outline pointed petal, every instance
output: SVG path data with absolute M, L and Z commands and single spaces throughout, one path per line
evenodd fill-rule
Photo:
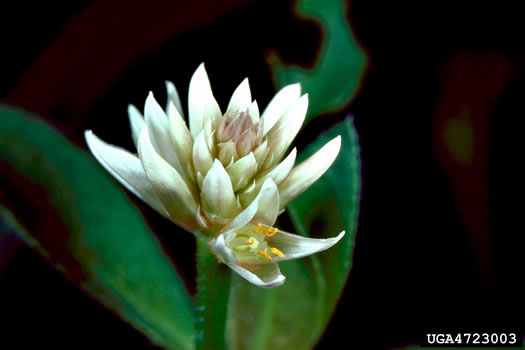
M 269 289 L 277 287 L 282 285 L 285 281 L 285 276 L 281 274 L 277 263 L 269 263 L 267 264 L 248 264 L 241 266 L 234 264 L 227 264 L 230 268 L 241 276 L 249 282 L 257 286 L 262 288 Z
M 204 122 L 203 128 L 205 139 L 207 145 L 209 150 L 213 157 L 216 155 L 216 147 L 214 137 L 214 132 L 215 132 L 212 125 L 213 123 L 211 119 L 206 119 Z
M 189 171 L 188 166 L 191 162 L 192 158 L 192 152 L 194 141 L 182 117 L 173 103 L 169 103 L 168 110 L 169 123 L 171 140 L 182 167 L 187 171 Z
M 205 176 L 213 164 L 213 159 L 209 149 L 208 148 L 205 138 L 204 131 L 201 131 L 197 137 L 193 146 L 192 154 L 195 171 L 200 173 Z
M 283 258 L 276 258 L 278 261 L 295 259 L 314 254 L 327 249 L 336 244 L 344 235 L 346 231 L 342 231 L 338 236 L 326 239 L 317 239 L 305 237 L 285 232 L 280 230 L 273 236 L 266 238 L 268 245 L 278 249 L 286 256 Z
M 208 221 L 205 217 L 201 209 L 201 207 L 199 204 L 195 215 L 195 217 L 197 222 L 202 229 L 207 229 L 211 226 L 210 225 Z
M 157 102 L 151 91 L 146 99 L 145 108 L 145 120 L 148 131 L 150 141 L 157 153 L 174 168 L 176 169 L 178 173 L 184 177 L 186 177 L 184 170 L 178 158 L 177 154 L 174 150 L 174 146 L 171 138 L 168 118 L 163 110 Z
M 286 111 L 300 98 L 301 88 L 299 82 L 285 87 L 276 94 L 262 114 L 261 119 L 264 120 L 264 124 L 263 135 L 266 135 L 270 130 L 277 122 Z
M 236 89 L 232 95 L 227 109 L 227 113 L 235 113 L 242 112 L 246 111 L 249 106 L 252 104 L 251 95 L 248 79 L 246 77 Z
M 181 101 L 177 90 L 173 82 L 169 81 L 165 81 L 165 83 L 167 94 L 168 99 L 166 108 L 166 112 L 169 116 L 168 112 L 170 103 L 174 103 L 173 104 L 178 112 L 181 116 L 184 115 L 183 112 Z
M 277 217 L 279 209 L 279 195 L 276 184 L 271 179 L 267 179 L 264 183 L 256 198 L 238 215 L 226 226 L 222 230 L 226 235 L 239 229 L 249 223 L 252 222 L 260 223 L 269 226 L 273 226 Z M 227 236 L 225 240 L 229 240 Z
M 308 106 L 308 95 L 303 95 L 300 99 L 295 102 L 283 115 L 268 133 L 269 144 L 271 151 L 274 155 L 273 162 L 278 162 L 284 154 L 291 143 L 299 131 L 305 118 Z M 274 164 L 268 164 L 269 167 Z
M 157 153 L 151 144 L 147 130 L 144 129 L 139 136 L 139 155 L 148 178 L 152 184 L 155 191 L 166 209 L 170 213 L 171 218 L 188 226 L 195 227 L 196 225 L 194 214 L 197 208 L 197 204 L 192 186 L 185 182 L 178 172 L 173 168 L 161 157 Z
M 190 81 L 188 96 L 188 100 L 189 122 L 191 135 L 195 138 L 199 134 L 203 127 L 204 120 L 213 115 L 221 113 L 217 103 L 213 95 L 209 80 L 203 64 L 200 64 Z
M 281 209 L 287 205 L 321 177 L 332 164 L 338 155 L 341 145 L 341 137 L 337 136 L 329 142 L 314 154 L 293 169 L 283 183 L 280 184 L 279 189 L 281 204 Z
M 270 178 L 274 181 L 276 185 L 280 185 L 286 178 L 290 173 L 294 165 L 297 151 L 295 147 L 286 158 L 280 163 L 271 170 L 266 172 L 259 178 L 256 180 L 262 182 L 266 178 Z
M 205 213 L 209 213 L 225 219 L 231 218 L 237 210 L 237 203 L 229 175 L 228 174 L 220 161 L 216 159 L 213 163 L 213 165 L 204 178 L 201 193 L 201 200 Z
M 138 157 L 121 148 L 109 144 L 101 140 L 90 131 L 86 131 L 85 136 L 88 146 L 95 157 L 105 169 L 125 187 L 149 205 L 163 216 L 168 217 L 169 215 L 158 197 L 145 173 L 141 162 Z
M 218 151 L 218 155 L 217 158 L 225 165 L 229 164 L 233 160 L 238 158 L 238 155 L 237 155 L 235 143 L 233 141 L 229 140 L 229 141 L 217 144 Z
M 260 119 L 260 114 L 257 102 L 254 100 L 249 106 L 247 110 L 248 115 L 250 116 L 253 123 L 256 124 Z
M 230 176 L 233 187 L 235 191 L 247 185 L 254 175 L 257 169 L 256 159 L 251 151 L 248 155 L 240 159 L 233 164 L 227 171 Z
M 214 253 L 216 253 L 220 260 L 225 263 L 230 264 L 234 264 L 237 260 L 235 253 L 227 246 L 224 235 L 220 234 L 211 244 L 212 249 Z
M 262 167 L 265 161 L 267 155 L 269 151 L 267 140 L 265 138 L 264 142 L 260 143 L 258 147 L 256 148 L 254 152 L 253 152 L 257 162 L 257 170 L 262 170 Z
M 145 124 L 143 116 L 135 106 L 130 104 L 129 106 L 128 104 L 128 113 L 130 124 L 131 129 L 132 137 L 135 147 L 137 147 L 138 135 L 139 137 L 140 132 L 144 126 Z

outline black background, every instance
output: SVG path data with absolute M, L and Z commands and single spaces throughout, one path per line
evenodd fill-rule
M 347 349 L 386 348 L 417 343 L 423 333 L 430 331 L 524 330 L 523 281 L 524 274 L 522 213 L 523 205 L 523 141 L 521 124 L 525 83 L 523 25 L 518 9 L 500 2 L 486 4 L 432 0 L 423 5 L 354 1 L 348 13 L 356 35 L 370 56 L 369 69 L 361 91 L 351 106 L 339 113 L 320 118 L 307 125 L 296 142 L 301 149 L 317 134 L 319 128 L 334 124 L 352 112 L 360 137 L 363 166 L 363 193 L 353 269 L 340 304 L 318 348 L 324 349 L 340 343 Z M 275 48 L 285 60 L 307 64 L 313 60 L 320 36 L 318 28 L 291 15 L 289 2 L 253 1 L 200 27 L 181 33 L 128 64 L 106 94 L 87 105 L 77 106 L 73 98 L 44 108 L 31 102 L 32 94 L 12 95 L 15 88 L 43 51 L 74 16 L 92 4 L 87 1 L 57 4 L 2 1 L 0 87 L 0 99 L 39 113 L 84 149 L 83 129 L 91 129 L 110 143 L 132 147 L 128 133 L 119 132 L 127 122 L 126 107 L 129 102 L 141 107 L 149 89 L 162 96 L 164 79 L 175 80 L 185 102 L 187 82 L 196 66 L 204 60 L 207 67 L 219 103 L 224 106 L 236 85 L 247 75 L 260 106 L 265 106 L 274 92 L 264 55 L 268 48 Z M 73 286 L 35 253 L 24 247 L 16 251 L 0 276 L 0 315 L 4 324 L 0 330 L 0 341 L 11 349 L 38 346 L 152 348 L 148 340 Z M 494 54 L 504 58 L 504 65 L 511 68 L 503 84 L 494 73 L 501 65 L 489 59 L 479 72 L 485 85 L 502 85 L 489 112 L 486 165 L 489 225 L 490 257 L 477 253 L 476 232 L 467 232 L 461 206 L 470 206 L 468 201 L 459 202 L 452 188 L 464 185 L 470 178 L 452 175 L 445 170 L 434 145 L 436 114 L 449 88 L 466 76 L 446 70 L 460 57 L 465 57 L 462 67 Z M 166 222 L 152 210 L 137 202 L 184 274 L 189 289 L 194 292 L 194 239 L 189 235 L 175 238 L 166 233 Z M 147 19 L 136 26 L 148 27 Z

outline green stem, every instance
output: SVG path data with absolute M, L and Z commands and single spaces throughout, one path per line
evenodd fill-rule
M 225 337 L 226 331 L 226 324 L 231 275 L 230 270 L 226 265 L 219 263 L 215 255 L 213 254 L 205 241 L 197 238 L 197 283 L 195 331 L 196 349 L 203 350 L 226 349 L 226 343 Z

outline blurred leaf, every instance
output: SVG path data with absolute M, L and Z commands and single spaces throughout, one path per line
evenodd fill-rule
M 225 348 L 226 319 L 230 286 L 231 270 L 224 264 L 219 264 L 217 258 L 210 249 L 207 241 L 198 238 L 197 245 L 197 270 L 198 274 L 197 281 L 195 338 L 196 342 L 196 348 L 199 350 L 212 350 Z
M 297 0 L 294 10 L 298 17 L 313 21 L 320 27 L 322 36 L 318 54 L 312 68 L 306 69 L 290 64 L 285 64 L 275 52 L 268 56 L 268 62 L 272 70 L 273 79 L 278 89 L 292 83 L 301 82 L 303 91 L 309 93 L 309 106 L 307 120 L 321 114 L 334 113 L 349 105 L 359 90 L 367 68 L 367 55 L 355 37 L 347 18 L 347 6 L 345 0 Z
M 314 346 L 322 334 L 334 310 L 349 274 L 356 230 L 361 182 L 360 177 L 360 160 L 357 133 L 350 118 L 317 138 L 300 156 L 299 162 L 312 154 L 335 136 L 342 135 L 342 148 L 338 157 L 330 169 L 310 188 L 288 207 L 289 214 L 299 234 L 318 238 L 323 237 L 333 237 L 343 230 L 347 233 L 338 244 L 328 250 L 307 258 L 281 263 L 280 267 L 287 279 L 284 285 L 272 290 L 265 290 L 253 286 L 234 274 L 230 299 L 229 330 L 229 344 L 232 349 L 308 349 Z
M 92 159 L 36 117 L 16 109 L 0 106 L 0 188 L 0 201 L 10 209 L 20 223 L 34 239 L 28 242 L 73 282 L 149 337 L 155 343 L 171 349 L 193 349 L 193 310 L 185 287 L 169 259 L 137 210 L 123 191 Z

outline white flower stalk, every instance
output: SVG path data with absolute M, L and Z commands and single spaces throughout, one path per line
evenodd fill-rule
M 168 101 L 166 109 L 161 108 L 151 92 L 146 100 L 143 116 L 132 104 L 128 109 L 132 136 L 138 155 L 104 142 L 87 130 L 85 135 L 89 148 L 103 167 L 128 189 L 164 216 L 189 231 L 208 238 L 212 249 L 219 259 L 249 281 L 261 287 L 270 288 L 283 284 L 284 280 L 277 265 L 279 261 L 298 258 L 329 248 L 342 238 L 344 232 L 331 239 L 312 239 L 290 234 L 273 227 L 278 215 L 289 203 L 303 192 L 329 168 L 339 152 L 341 140 L 339 136 L 330 141 L 313 155 L 295 167 L 296 149 L 292 149 L 284 158 L 286 151 L 297 134 L 304 120 L 308 105 L 308 95 L 301 95 L 299 84 L 289 85 L 278 92 L 261 115 L 256 101 L 252 101 L 248 80 L 244 80 L 234 92 L 224 115 L 215 99 L 203 64 L 200 64 L 190 82 L 188 97 L 189 129 L 184 121 L 180 99 L 173 83 L 166 82 Z

